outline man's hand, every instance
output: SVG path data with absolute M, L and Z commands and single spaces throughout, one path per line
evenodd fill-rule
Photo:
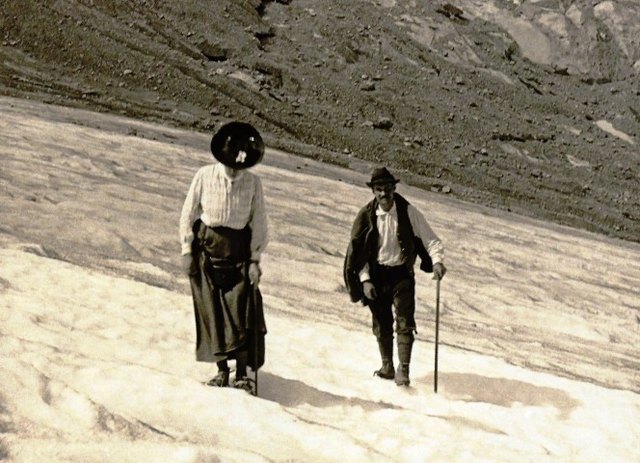
M 181 268 L 184 274 L 188 276 L 190 276 L 193 272 L 193 259 L 192 254 L 189 253 L 181 256 Z
M 258 285 L 260 280 L 261 275 L 262 273 L 259 264 L 256 262 L 251 262 L 249 266 L 248 272 L 248 276 L 250 281 L 252 285 Z
M 370 300 L 374 300 L 377 296 L 376 290 L 375 287 L 371 281 L 367 280 L 368 281 L 363 282 L 363 292 L 366 299 Z
M 434 273 L 433 279 L 436 280 L 441 280 L 444 276 L 446 273 L 446 267 L 441 263 L 439 262 L 433 265 L 433 275 Z

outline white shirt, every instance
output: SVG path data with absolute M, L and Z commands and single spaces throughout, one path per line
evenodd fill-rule
M 379 205 L 376 211 L 376 223 L 379 235 L 377 262 L 382 265 L 389 266 L 397 266 L 403 264 L 402 254 L 397 235 L 398 229 L 398 219 L 395 201 L 389 211 L 384 211 Z M 422 214 L 412 204 L 408 204 L 407 211 L 414 235 L 421 239 L 426 249 L 434 264 L 442 262 L 444 257 L 444 248 L 441 241 L 433 231 Z M 364 268 L 360 271 L 360 281 L 365 281 L 370 279 L 368 264 L 365 264 Z
M 251 244 L 251 259 L 259 261 L 261 254 L 267 243 L 267 223 L 262 186 L 259 177 L 249 172 L 243 170 L 233 179 L 228 176 L 222 164 L 219 163 L 205 166 L 198 170 L 193 179 L 183 206 L 179 226 L 181 249 L 183 255 L 191 252 L 191 243 L 194 238 L 192 228 L 194 222 L 199 218 L 209 227 L 222 226 L 240 230 L 249 225 L 252 231 Z

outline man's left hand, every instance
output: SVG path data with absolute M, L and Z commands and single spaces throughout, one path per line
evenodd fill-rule
M 259 264 L 256 262 L 251 262 L 248 271 L 248 276 L 250 281 L 252 285 L 258 285 L 260 280 L 261 275 L 262 273 Z
M 434 273 L 433 279 L 436 280 L 441 280 L 444 276 L 446 273 L 446 267 L 441 263 L 439 262 L 433 265 L 433 275 Z

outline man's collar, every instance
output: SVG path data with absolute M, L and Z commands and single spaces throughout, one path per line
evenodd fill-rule
M 384 211 L 379 204 L 378 204 L 375 212 L 377 216 L 381 216 L 389 214 L 393 215 L 397 215 L 396 208 L 395 200 L 394 199 L 391 209 L 388 211 Z

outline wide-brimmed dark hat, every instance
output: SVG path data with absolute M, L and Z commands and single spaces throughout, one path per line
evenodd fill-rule
M 264 154 L 264 143 L 259 133 L 251 124 L 243 122 L 234 121 L 224 124 L 213 136 L 210 145 L 211 151 L 214 157 L 221 163 L 235 169 L 245 169 L 253 166 L 257 164 L 261 161 Z
M 376 185 L 397 184 L 400 180 L 396 179 L 387 169 L 386 167 L 380 167 L 373 170 L 370 183 L 369 181 L 367 184 L 370 188 Z

